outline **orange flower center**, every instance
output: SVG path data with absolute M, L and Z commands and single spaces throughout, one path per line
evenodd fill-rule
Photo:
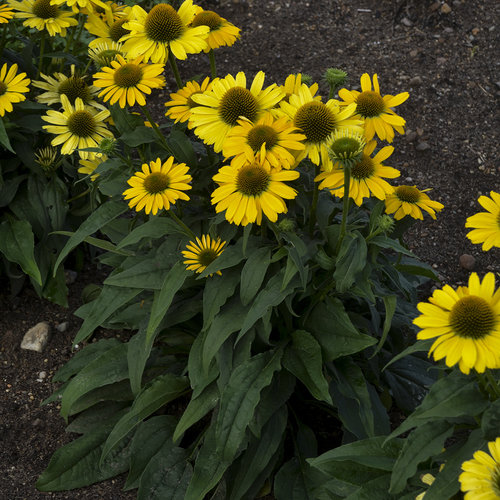
M 494 328 L 497 322 L 494 312 L 489 304 L 484 298 L 473 295 L 468 295 L 458 300 L 451 310 L 449 318 L 450 325 L 456 335 L 463 338 L 480 339 L 490 334 Z
M 162 3 L 154 6 L 146 17 L 145 24 L 145 32 L 148 38 L 154 42 L 167 43 L 177 39 L 182 35 L 184 28 L 182 21 L 176 10 L 170 5 Z
M 372 91 L 364 91 L 358 95 L 356 100 L 357 106 L 356 111 L 364 117 L 372 117 L 379 116 L 385 109 L 385 104 L 382 98 L 379 93 Z
M 242 87 L 237 86 L 229 89 L 222 98 L 219 105 L 219 115 L 226 124 L 233 126 L 237 125 L 237 121 L 240 116 L 244 116 L 251 121 L 255 121 L 258 114 L 258 106 L 257 101 L 250 91 Z
M 170 180 L 168 175 L 160 172 L 153 172 L 144 179 L 144 187 L 146 191 L 150 194 L 156 194 L 164 191 L 168 188 L 170 184 Z
M 413 203 L 417 203 L 420 199 L 421 193 L 416 187 L 404 185 L 396 187 L 396 194 L 400 201 L 404 202 Z
M 238 171 L 236 183 L 238 191 L 242 192 L 245 196 L 258 196 L 267 190 L 270 180 L 270 175 L 263 167 L 258 164 L 251 164 L 243 167 Z

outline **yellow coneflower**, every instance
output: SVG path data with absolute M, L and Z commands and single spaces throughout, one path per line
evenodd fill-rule
M 13 108 L 12 103 L 16 103 L 24 101 L 26 97 L 24 94 L 29 92 L 30 79 L 26 78 L 26 73 L 21 73 L 17 74 L 18 66 L 14 63 L 9 69 L 6 62 L 0 70 L 0 116 L 4 116 L 6 112 L 12 112 Z
M 482 243 L 482 251 L 488 251 L 494 247 L 500 247 L 500 193 L 491 190 L 490 197 L 484 196 L 480 196 L 478 200 L 481 206 L 487 210 L 486 212 L 481 212 L 468 217 L 465 226 L 465 228 L 475 228 L 466 235 L 472 243 L 477 244 Z
M 186 246 L 186 250 L 183 250 L 182 253 L 185 259 L 183 262 L 187 266 L 187 270 L 192 270 L 198 273 L 202 272 L 214 261 L 220 256 L 224 249 L 226 242 L 221 240 L 220 238 L 215 239 L 211 239 L 209 235 L 202 235 L 201 241 L 197 236 L 196 241 L 190 241 Z M 221 271 L 217 271 L 216 274 L 221 275 Z M 213 276 L 213 273 L 208 276 Z
M 204 10 L 200 7 L 196 7 L 196 14 L 191 23 L 191 27 L 206 26 L 209 28 L 208 36 L 206 40 L 208 47 L 204 49 L 205 53 L 212 49 L 216 49 L 222 46 L 232 46 L 240 36 L 240 29 L 220 16 L 215 12 L 208 10 Z

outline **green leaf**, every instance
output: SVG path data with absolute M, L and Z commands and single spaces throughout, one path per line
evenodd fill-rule
M 414 344 L 408 347 L 398 354 L 389 362 L 383 367 L 382 371 L 384 371 L 391 365 L 397 361 L 407 356 L 416 352 L 428 352 L 436 339 L 427 339 L 429 340 L 418 341 Z
M 285 437 L 285 431 L 288 419 L 288 414 L 286 406 L 282 406 L 271 418 L 263 428 L 260 439 L 254 438 L 238 462 L 238 466 L 233 476 L 232 485 L 229 496 L 232 500 L 240 500 L 244 499 L 255 498 L 266 477 L 269 477 L 271 472 L 269 466 L 283 441 Z
M 137 128 L 144 125 L 144 119 L 140 116 L 130 113 L 128 109 L 121 108 L 118 104 L 113 104 L 110 108 L 112 118 L 114 123 L 121 135 L 128 132 L 133 132 Z
M 232 295 L 233 297 L 236 286 L 239 284 L 240 277 L 240 273 L 238 269 L 230 269 L 221 276 L 215 275 L 208 280 L 206 282 L 203 293 L 203 331 L 210 327 L 214 318 L 219 312 L 221 308 Z
M 311 466 L 319 469 L 324 472 L 336 476 L 332 472 L 335 468 L 338 462 L 349 461 L 378 470 L 388 471 L 392 471 L 394 465 L 403 445 L 403 440 L 394 440 L 384 444 L 385 436 L 378 436 L 367 439 L 358 441 L 335 448 L 324 453 L 318 457 L 306 460 Z
M 103 240 L 98 238 L 88 236 L 83 239 L 83 241 L 98 248 L 114 253 L 118 255 L 127 256 L 131 256 L 135 253 L 123 250 L 119 250 L 117 247 L 107 240 Z M 67 236 L 72 237 L 76 232 L 64 231 L 54 231 L 49 234 L 55 234 Z
M 480 430 L 476 428 L 470 435 L 467 441 L 459 446 L 453 453 L 448 456 L 443 469 L 436 477 L 434 481 L 425 494 L 425 500 L 439 500 L 452 498 L 459 490 L 460 486 L 458 480 L 459 475 L 462 471 L 461 467 L 464 461 L 472 459 L 473 453 L 485 446 L 485 441 L 481 434 Z
M 403 433 L 414 427 L 420 426 L 430 421 L 447 420 L 462 417 L 473 417 L 480 414 L 489 406 L 489 402 L 485 398 L 478 388 L 476 382 L 465 376 L 460 373 L 452 372 L 452 373 L 437 381 L 433 384 L 424 400 L 421 404 L 396 430 L 392 432 L 388 439 L 390 439 Z
M 242 249 L 242 241 L 243 240 L 239 239 L 236 244 L 228 247 L 224 250 L 220 256 L 216 258 L 213 262 L 209 264 L 203 272 L 199 274 L 198 279 L 204 278 L 219 271 L 236 266 L 244 259 L 244 255 Z
M 158 137 L 152 128 L 144 126 L 137 126 L 133 131 L 125 132 L 120 136 L 121 140 L 130 147 L 135 148 L 141 145 L 155 142 L 158 138 Z
M 6 149 L 11 152 L 15 154 L 15 152 L 12 147 L 7 134 L 3 120 L 3 119 L 0 118 L 0 145 L 1 145 Z
M 156 378 L 142 390 L 136 398 L 129 412 L 125 414 L 115 426 L 106 441 L 101 458 L 102 463 L 108 455 L 127 434 L 144 419 L 169 402 L 175 399 L 184 392 L 189 383 L 187 377 L 180 377 L 167 373 Z
M 376 343 L 376 339 L 367 335 L 360 333 L 352 323 L 347 313 L 341 300 L 334 298 L 327 298 L 324 302 L 320 303 L 315 307 L 306 323 L 306 330 L 312 333 L 322 348 L 324 362 L 331 361 L 340 357 L 359 352 Z
M 500 399 L 498 399 L 493 402 L 490 405 L 485 411 L 482 416 L 481 421 L 481 429 L 485 438 L 489 440 L 494 440 L 498 437 L 500 426 Z
M 212 382 L 196 397 L 191 399 L 188 405 L 185 409 L 176 427 L 172 438 L 174 442 L 178 441 L 187 429 L 188 429 L 211 411 L 215 406 L 219 400 L 220 396 L 218 387 L 216 382 Z
M 254 298 L 261 286 L 270 263 L 270 249 L 266 247 L 262 247 L 251 253 L 241 272 L 240 298 L 243 305 L 247 305 Z
M 127 377 L 128 373 L 126 360 L 127 344 L 120 343 L 105 352 L 87 365 L 70 381 L 63 394 L 60 413 L 66 420 L 70 412 L 71 408 L 78 399 L 90 391 L 99 387 L 123 380 Z
M 306 483 L 305 477 L 305 468 L 309 467 L 307 463 L 302 465 L 298 458 L 295 457 L 283 465 L 276 475 L 274 483 L 274 495 L 277 500 L 315 500 L 309 493 Z
M 72 420 L 65 430 L 66 433 L 72 433 L 85 434 L 91 431 L 97 427 L 104 421 L 110 418 L 118 412 L 122 412 L 129 404 L 126 402 L 106 401 L 97 404 L 85 410 Z
M 282 271 L 272 277 L 265 286 L 258 294 L 252 303 L 244 322 L 241 328 L 240 337 L 246 333 L 258 320 L 264 317 L 270 308 L 278 305 L 283 302 L 286 297 L 293 292 L 297 285 L 295 281 L 289 284 L 286 289 L 282 290 L 283 271 Z
M 128 469 L 130 454 L 129 442 L 132 436 L 127 436 L 122 442 L 117 450 L 99 467 L 99 459 L 104 441 L 117 420 L 121 415 L 121 411 L 81 437 L 57 450 L 53 455 L 47 468 L 41 475 L 36 484 L 36 488 L 40 491 L 61 491 L 79 488 L 113 477 L 124 472 Z
M 141 477 L 137 500 L 184 500 L 187 489 L 193 473 L 191 465 L 187 462 L 188 454 L 184 449 L 177 447 L 173 447 L 165 442 L 163 446 L 149 463 Z
M 210 367 L 208 375 L 204 372 L 202 364 L 202 352 L 205 335 L 206 337 L 206 332 L 201 332 L 195 339 L 189 352 L 188 363 L 188 370 L 191 386 L 193 389 L 193 398 L 198 396 L 208 385 L 218 377 L 219 373 L 219 368 L 217 363 L 213 362 Z
M 105 203 L 96 209 L 81 225 L 76 232 L 72 235 L 63 248 L 60 253 L 54 267 L 54 276 L 58 267 L 71 250 L 72 250 L 88 236 L 94 233 L 106 224 L 128 210 L 128 206 L 121 200 L 116 202 L 112 200 Z
M 97 299 L 91 303 L 91 308 L 73 342 L 74 345 L 87 339 L 93 332 L 97 328 L 117 310 L 128 302 L 140 293 L 141 289 L 114 287 L 105 285 Z M 78 310 L 74 313 L 78 315 Z
M 0 252 L 4 254 L 9 261 L 19 264 L 24 272 L 30 276 L 42 287 L 42 280 L 40 271 L 34 257 L 34 237 L 30 223 L 24 220 L 18 220 L 10 219 L 0 224 Z
M 117 246 L 118 249 L 131 245 L 136 244 L 144 238 L 150 238 L 157 239 L 169 234 L 183 234 L 178 225 L 174 221 L 169 218 L 159 216 L 151 218 L 151 219 L 133 230 L 126 236 L 120 242 Z
M 66 382 L 70 378 L 96 359 L 112 348 L 121 344 L 118 340 L 114 338 L 102 339 L 94 343 L 89 344 L 79 351 L 72 355 L 69 361 L 58 370 L 54 375 L 52 379 L 53 382 Z
M 321 351 L 321 347 L 309 332 L 302 330 L 298 330 L 291 333 L 292 344 L 287 346 L 284 355 L 283 362 L 283 366 L 300 380 L 308 389 L 313 396 L 317 399 L 333 404 L 329 391 L 328 384 L 323 373 L 323 367 Z
M 397 295 L 390 295 L 388 296 L 384 296 L 383 299 L 385 307 L 385 317 L 383 329 L 380 341 L 376 348 L 371 356 L 371 358 L 375 357 L 381 350 L 387 338 L 392 322 L 397 303 Z
M 336 282 L 336 290 L 341 293 L 347 291 L 355 282 L 357 274 L 362 271 L 366 264 L 367 260 L 367 247 L 365 239 L 359 231 L 346 234 L 342 242 L 336 262 L 336 267 L 333 276 Z
M 172 267 L 170 263 L 163 261 L 157 257 L 138 259 L 137 264 L 131 266 L 118 273 L 114 273 L 104 281 L 104 285 L 108 285 L 118 287 L 136 288 L 141 290 L 160 290 L 164 281 L 168 270 Z
M 154 458 L 157 453 L 166 445 L 172 448 L 172 433 L 176 425 L 176 421 L 174 417 L 169 415 L 155 416 L 139 424 L 131 443 L 131 451 L 130 468 L 124 489 L 127 490 L 139 487 L 141 476 L 148 465 Z
M 255 356 L 235 368 L 221 396 L 220 408 L 217 418 L 215 439 L 216 443 L 216 451 L 222 462 L 229 462 L 233 460 L 245 438 L 247 428 L 259 403 L 261 390 L 270 384 L 275 371 L 279 370 L 283 351 L 279 349 L 273 352 L 269 351 Z
M 429 422 L 416 429 L 405 439 L 403 448 L 395 463 L 391 478 L 390 493 L 395 494 L 401 493 L 404 489 L 408 479 L 414 476 L 420 463 L 435 456 L 439 455 L 443 448 L 446 439 L 452 435 L 454 426 L 444 421 L 439 422 Z
M 172 128 L 170 135 L 167 139 L 167 142 L 174 154 L 176 161 L 185 163 L 191 167 L 197 167 L 197 158 L 192 143 L 184 132 Z
M 393 239 L 381 234 L 380 234 L 369 240 L 369 245 L 375 245 L 381 248 L 394 250 L 399 253 L 412 257 L 416 257 L 413 253 L 400 244 L 398 240 Z

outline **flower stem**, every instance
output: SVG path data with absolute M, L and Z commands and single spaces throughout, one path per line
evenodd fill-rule
M 211 71 L 211 75 L 212 79 L 215 79 L 217 74 L 216 69 L 215 55 L 213 49 L 210 49 L 209 53 L 209 58 Z
M 173 56 L 171 49 L 169 52 L 168 59 L 169 63 L 174 74 L 175 79 L 179 90 L 180 89 L 184 86 L 183 85 L 178 68 L 176 61 L 174 54 Z
M 314 188 L 311 208 L 310 212 L 309 225 L 309 232 L 312 238 L 316 222 L 317 205 L 318 201 L 319 193 L 319 184 L 313 180 L 314 184 Z M 314 179 L 320 174 L 320 166 L 315 164 L 315 174 Z
M 347 217 L 349 209 L 349 193 L 350 187 L 351 171 L 349 166 L 345 165 L 343 166 L 344 172 L 344 185 L 343 208 L 341 226 L 340 230 L 339 239 L 337 243 L 336 250 L 337 255 L 339 251 L 346 232 Z
M 157 135 L 163 148 L 171 155 L 174 156 L 174 154 L 170 147 L 168 145 L 165 138 L 159 129 L 156 123 L 153 119 L 149 111 L 146 106 L 140 106 L 140 107 L 147 119 L 150 123 L 153 129 Z
M 167 212 L 174 221 L 182 228 L 184 232 L 194 239 L 196 238 L 196 236 L 192 230 L 184 223 L 182 221 L 174 212 L 173 210 L 168 210 Z
M 6 43 L 7 33 L 7 29 L 8 23 L 5 23 L 3 26 L 2 31 L 2 35 L 0 43 L 0 58 L 2 57 L 3 51 Z
M 40 45 L 39 58 L 39 62 L 37 72 L 37 78 L 39 77 L 42 69 L 45 45 L 45 31 L 41 31 Z
M 485 374 L 486 372 L 486 377 L 488 381 L 491 386 L 496 399 L 500 398 L 500 389 L 498 385 L 498 383 L 492 373 L 490 369 L 486 369 Z

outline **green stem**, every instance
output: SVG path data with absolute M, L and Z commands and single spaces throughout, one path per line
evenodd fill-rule
M 485 373 L 488 381 L 491 386 L 495 396 L 495 400 L 499 398 L 500 396 L 500 389 L 498 385 L 498 383 L 492 373 L 490 369 L 486 369 Z
M 2 32 L 2 36 L 0 42 L 0 59 L 1 59 L 6 42 L 7 35 L 8 23 L 6 23 L 3 25 Z
M 186 224 L 182 222 L 182 220 L 175 214 L 173 210 L 168 210 L 167 212 L 170 216 L 184 231 L 185 232 L 190 235 L 191 238 L 195 239 L 197 237 L 196 236 Z
M 82 15 L 81 17 L 80 15 L 78 30 L 76 38 L 73 41 L 72 54 L 75 55 L 75 49 L 77 48 L 77 44 L 80 38 L 85 22 Z
M 330 85 L 329 95 L 328 99 L 332 99 L 334 97 L 335 87 L 336 86 Z
M 209 54 L 208 52 L 209 58 L 211 71 L 211 75 L 212 79 L 215 79 L 217 74 L 216 69 L 215 55 L 213 49 L 210 49 Z
M 157 125 L 146 106 L 140 106 L 140 107 L 147 119 L 150 123 L 153 129 L 157 135 L 163 148 L 171 155 L 174 156 L 174 154 L 170 147 L 168 145 L 165 138 L 159 129 Z
M 77 195 L 67 200 L 67 203 L 69 203 L 83 197 L 89 193 L 90 193 L 91 189 L 92 188 L 88 188 L 88 189 Z
M 314 230 L 316 223 L 316 218 L 317 206 L 319 195 L 319 184 L 314 181 L 314 187 L 312 203 L 310 212 L 309 227 L 309 233 L 312 238 Z M 315 174 L 314 179 L 320 174 L 320 166 L 315 164 Z
M 39 58 L 39 62 L 37 72 L 37 78 L 39 77 L 41 72 L 43 61 L 45 45 L 45 31 L 41 31 L 40 47 Z
M 493 384 L 491 384 L 490 378 L 492 378 L 491 373 L 489 373 L 487 369 L 485 374 L 476 371 L 476 376 L 479 382 L 480 387 L 489 395 L 492 401 L 495 401 L 498 397 L 497 393 L 498 391 L 498 386 L 495 380 L 493 378 Z
M 130 158 L 124 156 L 117 152 L 113 153 L 131 168 L 133 168 L 133 165 L 130 159 Z
M 179 90 L 180 89 L 184 86 L 183 85 L 178 68 L 175 57 L 172 53 L 172 51 L 169 51 L 168 61 L 174 74 L 175 79 Z
M 336 250 L 337 255 L 339 251 L 346 232 L 347 217 L 349 209 L 349 194 L 350 186 L 351 172 L 350 167 L 343 165 L 344 173 L 344 186 L 343 209 L 342 218 L 339 239 L 337 243 Z

